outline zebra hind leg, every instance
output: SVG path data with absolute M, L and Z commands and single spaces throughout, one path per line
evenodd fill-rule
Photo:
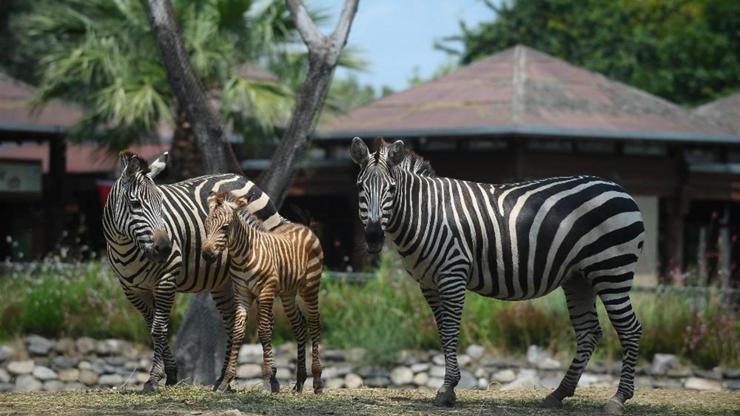
M 612 276 L 604 279 L 603 287 L 599 287 L 599 278 L 595 279 L 595 286 L 608 314 L 609 318 L 617 333 L 622 347 L 623 359 L 619 385 L 616 393 L 607 403 L 605 407 L 606 412 L 610 414 L 623 414 L 625 401 L 633 397 L 634 387 L 635 368 L 637 360 L 642 329 L 641 325 L 632 308 L 629 291 L 631 285 L 615 284 L 632 280 L 633 272 L 618 276 Z
M 312 364 L 311 368 L 312 372 L 314 393 L 319 394 L 323 392 L 323 388 L 322 371 L 320 359 L 320 349 L 321 329 L 319 305 L 319 285 L 318 280 L 321 271 L 320 268 L 316 277 L 307 279 L 308 282 L 315 282 L 299 291 L 306 305 L 306 311 L 308 319 L 308 329 L 310 334 L 312 345 Z
M 563 399 L 573 395 L 579 380 L 595 348 L 602 336 L 602 331 L 599 323 L 595 305 L 596 296 L 590 282 L 578 274 L 573 276 L 562 285 L 565 295 L 571 323 L 576 335 L 576 353 L 563 379 L 558 387 L 542 401 L 542 407 L 561 407 Z
M 263 379 L 265 388 L 273 393 L 278 393 L 280 388 L 276 375 L 276 369 L 273 364 L 273 356 L 271 340 L 274 323 L 273 310 L 275 291 L 276 278 L 273 283 L 268 283 L 262 290 L 259 296 L 258 305 L 259 313 L 258 332 L 263 351 Z
M 293 389 L 294 392 L 299 393 L 303 391 L 304 384 L 307 378 L 306 359 L 306 348 L 307 332 L 306 321 L 300 309 L 296 303 L 295 293 L 291 293 L 280 296 L 286 314 L 290 323 L 294 334 L 296 338 L 297 348 L 296 377 L 296 384 Z

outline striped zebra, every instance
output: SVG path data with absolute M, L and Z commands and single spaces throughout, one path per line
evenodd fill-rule
M 126 297 L 144 317 L 152 336 L 154 348 L 153 363 L 149 379 L 144 386 L 144 391 L 155 390 L 159 381 L 166 376 L 166 385 L 177 383 L 176 363 L 167 341 L 169 317 L 176 292 L 210 292 L 222 317 L 228 334 L 233 322 L 232 284 L 228 276 L 228 263 L 225 255 L 210 264 L 201 260 L 201 244 L 205 237 L 204 221 L 207 214 L 207 197 L 213 190 L 229 190 L 252 201 L 246 208 L 261 220 L 265 229 L 274 229 L 284 222 L 267 195 L 246 178 L 232 174 L 207 175 L 168 185 L 155 185 L 154 178 L 166 167 L 167 153 L 151 164 L 131 152 L 122 152 L 119 156 L 122 172 L 113 185 L 104 208 L 102 221 L 109 261 L 118 278 Z
M 305 350 L 307 334 L 306 321 L 296 302 L 296 294 L 300 294 L 306 305 L 309 331 L 312 339 L 312 372 L 314 393 L 320 393 L 323 388 L 319 356 L 320 322 L 318 300 L 323 261 L 323 252 L 318 238 L 308 227 L 297 224 L 288 224 L 273 232 L 265 232 L 252 215 L 242 209 L 249 203 L 244 197 L 235 197 L 232 192 L 225 191 L 212 194 L 208 199 L 209 213 L 205 223 L 206 229 L 206 239 L 203 245 L 203 258 L 213 262 L 223 251 L 228 251 L 230 260 L 230 272 L 234 285 L 236 306 L 231 347 L 227 352 L 227 368 L 218 390 L 226 390 L 231 380 L 235 377 L 237 358 L 244 336 L 248 312 L 253 301 L 258 300 L 258 331 L 263 350 L 263 376 L 265 387 L 275 393 L 280 390 L 273 362 L 271 340 L 273 325 L 273 304 L 275 296 L 279 296 L 297 339 L 297 380 L 293 391 L 300 393 L 307 378 Z
M 402 140 L 389 144 L 379 139 L 373 154 L 359 137 L 353 139 L 350 156 L 360 167 L 357 183 L 359 195 L 359 213 L 370 252 L 380 252 L 386 233 L 403 259 L 404 267 L 417 282 L 435 317 L 445 356 L 446 366 L 444 385 L 439 389 L 435 401 L 436 405 L 451 406 L 455 401 L 454 389 L 460 378 L 456 352 L 466 288 L 484 296 L 507 300 L 524 300 L 544 296 L 559 287 L 563 288 L 577 343 L 576 355 L 559 386 L 542 403 L 547 407 L 560 406 L 563 399 L 572 395 L 592 352 L 602 336 L 595 307 L 596 296 L 601 299 L 623 347 L 623 361 L 618 391 L 606 404 L 607 412 L 622 412 L 626 400 L 633 396 L 633 385 L 641 326 L 632 309 L 629 294 L 636 265 L 643 244 L 644 230 L 641 214 L 634 200 L 617 184 L 599 178 L 584 176 L 560 177 L 503 185 L 477 183 L 435 176 L 430 164 L 417 155 L 406 151 Z

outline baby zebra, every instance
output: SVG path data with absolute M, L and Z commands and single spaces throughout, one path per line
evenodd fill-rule
M 259 337 L 263 348 L 263 375 L 265 386 L 273 392 L 280 391 L 273 363 L 271 341 L 273 322 L 273 303 L 275 296 L 280 296 L 284 308 L 297 340 L 297 381 L 293 391 L 301 393 L 307 376 L 305 351 L 306 339 L 306 321 L 296 302 L 296 294 L 300 294 L 306 305 L 308 316 L 308 327 L 312 343 L 312 370 L 314 393 L 320 393 L 323 387 L 319 357 L 320 323 L 318 300 L 320 280 L 323 264 L 323 252 L 318 238 L 308 227 L 291 223 L 285 224 L 270 232 L 265 231 L 258 219 L 243 209 L 249 203 L 244 197 L 236 197 L 227 191 L 211 194 L 208 199 L 209 212 L 205 222 L 206 239 L 202 246 L 203 257 L 208 261 L 212 261 L 222 255 L 228 255 L 235 296 L 235 313 L 232 337 L 233 341 L 227 352 L 228 363 L 222 379 L 218 381 L 215 390 L 222 391 L 228 390 L 230 381 L 235 377 L 238 353 L 243 342 L 248 312 L 253 300 L 257 300 Z

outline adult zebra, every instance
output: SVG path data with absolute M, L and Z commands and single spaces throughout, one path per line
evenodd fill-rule
M 149 166 L 145 160 L 130 152 L 122 152 L 119 156 L 122 172 L 112 187 L 103 211 L 103 227 L 111 266 L 116 273 L 127 298 L 142 314 L 152 335 L 154 350 L 153 363 L 149 379 L 144 386 L 144 391 L 153 391 L 161 379 L 166 376 L 166 385 L 177 383 L 177 367 L 167 340 L 168 323 L 175 292 L 210 292 L 230 334 L 234 311 L 232 282 L 228 275 L 227 254 L 220 255 L 215 262 L 204 262 L 201 257 L 201 245 L 205 238 L 204 221 L 208 212 L 207 198 L 212 191 L 229 190 L 252 201 L 246 208 L 262 221 L 266 230 L 272 230 L 284 222 L 267 195 L 246 178 L 233 174 L 207 175 L 168 185 L 155 185 L 153 180 L 166 166 L 167 152 Z
M 353 138 L 350 157 L 361 167 L 358 177 L 359 215 L 364 226 L 369 252 L 379 252 L 387 233 L 403 259 L 406 270 L 417 281 L 434 314 L 445 355 L 446 367 L 444 384 L 437 393 L 435 404 L 449 406 L 455 402 L 454 388 L 460 379 L 456 352 L 466 288 L 485 296 L 508 300 L 524 300 L 542 296 L 561 286 L 564 291 L 577 342 L 576 355 L 560 385 L 542 403 L 547 406 L 560 406 L 563 398 L 573 395 L 579 378 L 602 334 L 595 307 L 596 296 L 600 297 L 617 332 L 624 351 L 621 376 L 617 392 L 606 404 L 607 411 L 618 413 L 623 410 L 624 402 L 633 396 L 634 370 L 642 327 L 632 310 L 629 294 L 636 263 L 643 244 L 644 230 L 641 214 L 634 200 L 618 185 L 595 177 L 581 176 L 552 178 L 511 184 L 493 185 L 436 177 L 428 162 L 406 150 L 401 140 L 389 144 L 379 139 L 373 154 L 360 138 Z

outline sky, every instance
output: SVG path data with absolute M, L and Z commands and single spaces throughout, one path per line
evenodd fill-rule
M 470 27 L 475 27 L 479 22 L 492 20 L 494 16 L 492 11 L 479 0 L 360 0 L 358 10 L 349 37 L 348 45 L 358 49 L 366 60 L 370 62 L 370 66 L 366 72 L 354 72 L 361 83 L 372 85 L 378 93 L 383 86 L 389 86 L 396 91 L 408 88 L 408 81 L 417 67 L 421 77 L 427 77 L 447 61 L 447 53 L 433 48 L 434 41 L 460 32 L 458 21 L 462 20 Z M 306 0 L 308 8 L 317 7 L 325 9 L 333 16 L 322 28 L 325 34 L 332 30 L 344 4 L 344 0 Z M 335 76 L 342 78 L 347 77 L 347 71 L 340 69 Z

